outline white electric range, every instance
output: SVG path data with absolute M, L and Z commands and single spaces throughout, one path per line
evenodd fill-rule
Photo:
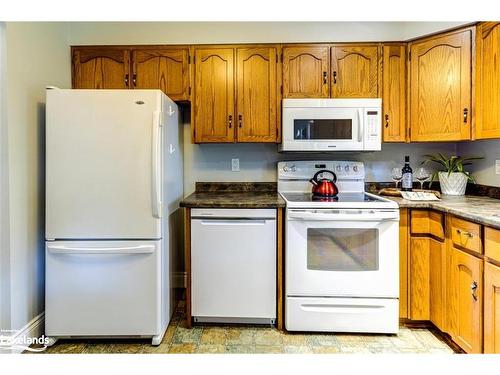
M 362 162 L 342 161 L 288 161 L 278 163 L 278 190 L 286 201 L 285 284 L 286 295 L 285 318 L 286 330 L 293 331 L 361 332 L 372 333 L 397 333 L 399 325 L 399 210 L 396 202 L 364 192 L 365 170 Z M 333 198 L 314 197 L 311 192 L 312 185 L 309 181 L 317 171 L 324 169 L 334 172 L 337 177 L 338 196 Z

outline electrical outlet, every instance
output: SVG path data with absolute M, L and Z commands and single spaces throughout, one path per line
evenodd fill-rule
M 496 160 L 496 165 L 495 163 L 496 168 L 495 168 L 497 176 L 498 175 L 500 175 L 500 160 Z
M 232 170 L 233 172 L 237 172 L 240 171 L 239 160 L 239 158 L 235 158 L 231 160 L 231 164 Z

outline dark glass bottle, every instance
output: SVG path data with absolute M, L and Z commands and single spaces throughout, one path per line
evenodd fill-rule
M 410 164 L 409 156 L 405 156 L 405 163 L 403 168 L 402 169 L 402 190 L 405 191 L 412 191 L 413 179 L 413 173 Z

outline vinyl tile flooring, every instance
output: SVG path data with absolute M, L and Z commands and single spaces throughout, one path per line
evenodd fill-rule
M 177 308 L 162 342 L 159 346 L 150 346 L 150 340 L 60 340 L 53 346 L 43 353 L 56 354 L 98 353 L 102 354 L 125 353 L 131 354 L 202 353 L 208 354 L 225 353 L 256 354 L 265 353 L 283 354 L 290 353 L 317 354 L 348 353 L 405 353 L 410 354 L 417 353 L 430 354 L 434 353 L 449 354 L 453 353 L 452 349 L 427 329 L 417 329 L 401 327 L 398 335 L 352 334 L 326 334 L 306 333 L 300 334 L 280 332 L 273 327 L 239 326 L 196 326 L 190 329 L 185 326 L 184 313 L 185 307 L 182 301 Z

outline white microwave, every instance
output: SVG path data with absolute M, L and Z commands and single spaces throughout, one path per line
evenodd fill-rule
M 381 113 L 382 99 L 283 99 L 282 106 L 282 142 L 280 146 L 280 151 L 374 151 L 381 150 L 382 127 L 381 122 Z

